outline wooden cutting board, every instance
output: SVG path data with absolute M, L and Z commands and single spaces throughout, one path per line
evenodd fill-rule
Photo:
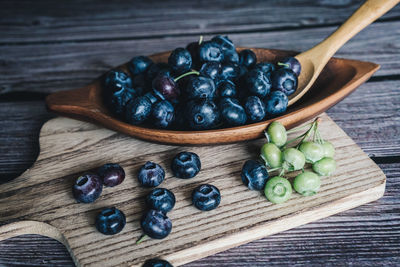
M 132 138 L 92 124 L 65 118 L 56 118 L 49 121 L 43 126 L 40 135 L 40 154 L 33 167 L 16 179 L 0 186 L 0 240 L 23 234 L 39 234 L 57 239 L 68 248 L 77 266 L 140 266 L 146 259 L 158 257 L 165 258 L 176 266 L 276 233 L 379 199 L 384 193 L 386 179 L 379 167 L 324 113 L 320 129 L 323 137 L 333 143 L 336 148 L 337 171 L 330 177 L 323 177 L 321 191 L 313 197 L 303 197 L 295 192 L 289 201 L 278 205 L 270 203 L 260 192 L 250 191 L 242 183 L 240 176 L 241 168 L 245 160 L 258 157 L 259 150 L 265 139 L 233 144 L 214 146 L 183 147 L 150 143 Z M 139 187 L 136 176 L 138 169 L 147 161 L 155 161 L 166 169 L 166 180 L 160 185 L 173 191 L 177 200 L 175 208 L 168 215 L 174 224 L 171 234 L 163 240 L 147 239 L 139 245 L 134 244 L 142 233 L 139 222 L 144 209 L 144 197 L 149 190 Z M 105 188 L 100 198 L 93 204 L 79 204 L 73 199 L 71 189 L 75 178 L 84 171 L 95 168 L 107 162 L 119 162 L 125 169 L 127 176 L 122 184 L 113 188 Z M 116 206 L 127 215 L 127 225 L 120 234 L 113 236 L 101 235 L 94 227 L 95 216 L 103 207 Z M 194 179 L 184 180 L 172 177 L 169 165 L 174 155 L 184 150 L 196 152 L 202 160 L 202 170 Z M 213 211 L 201 212 L 191 205 L 191 192 L 199 183 L 210 183 L 220 188 L 222 199 L 220 206 Z

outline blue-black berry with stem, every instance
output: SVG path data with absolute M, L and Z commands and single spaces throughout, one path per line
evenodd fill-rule
M 205 130 L 215 128 L 219 125 L 220 121 L 220 113 L 218 108 L 214 101 L 209 99 L 203 98 L 202 99 L 198 99 L 190 101 L 187 103 L 185 111 L 186 121 L 189 128 L 195 130 Z
M 255 54 L 252 50 L 246 49 L 244 50 L 242 50 L 239 54 L 239 64 L 244 66 L 250 69 L 255 66 L 257 62 L 257 58 Z
M 272 91 L 267 97 L 264 102 L 265 103 L 267 116 L 274 117 L 285 112 L 287 108 L 288 104 L 288 99 L 287 95 L 280 91 Z
M 171 169 L 174 176 L 178 178 L 187 179 L 195 177 L 200 171 L 201 169 L 201 162 L 199 157 L 196 153 L 190 152 L 180 152 L 174 157 L 171 165 Z
M 144 122 L 150 117 L 152 105 L 151 101 L 146 97 L 145 96 L 141 96 L 136 98 L 129 101 L 126 107 L 126 111 L 125 113 L 126 117 L 126 121 L 131 124 L 136 125 L 142 124 Z
M 271 80 L 269 75 L 263 72 L 255 70 L 250 70 L 244 77 L 243 87 L 247 90 L 250 95 L 255 95 L 261 98 L 263 98 L 269 94 L 272 86 Z
M 268 171 L 264 164 L 254 160 L 247 160 L 243 166 L 242 168 L 241 177 L 243 182 L 249 189 L 254 190 L 263 190 L 267 181 L 269 177 Z
M 199 48 L 199 58 L 201 63 L 210 61 L 217 62 L 222 62 L 224 58 L 224 57 L 221 46 L 215 42 L 211 41 L 206 41 L 201 44 Z
M 155 210 L 148 210 L 143 216 L 141 220 L 141 227 L 144 233 L 148 236 L 155 239 L 162 239 L 168 236 L 170 233 L 172 229 L 172 223 L 165 213 Z
M 128 67 L 133 76 L 141 73 L 145 73 L 153 63 L 153 61 L 149 58 L 145 56 L 139 56 L 132 58 L 128 65 Z
M 160 165 L 150 161 L 147 161 L 140 169 L 138 175 L 138 180 L 141 185 L 145 187 L 155 187 L 161 184 L 163 181 L 165 177 L 165 172 L 163 168 Z
M 249 96 L 245 101 L 244 107 L 247 115 L 250 122 L 258 122 L 264 119 L 266 115 L 266 108 L 264 103 L 259 97 L 255 96 Z
M 168 59 L 168 63 L 171 68 L 176 75 L 179 75 L 189 71 L 191 69 L 192 65 L 192 59 L 191 55 L 187 49 L 183 48 L 176 48 L 170 55 Z
M 175 118 L 175 113 L 173 105 L 168 101 L 166 99 L 155 104 L 152 109 L 152 121 L 155 126 L 161 128 L 166 128 L 170 126 L 173 122 Z
M 101 211 L 96 217 L 95 224 L 96 227 L 99 232 L 105 235 L 114 235 L 122 231 L 126 223 L 126 218 L 124 213 L 118 209 L 114 207 L 110 207 L 112 208 L 106 208 Z
M 74 184 L 73 187 L 73 195 L 77 202 L 82 203 L 91 203 L 95 201 L 101 194 L 102 193 L 103 185 L 99 176 L 95 174 L 91 173 L 87 173 L 80 176 L 76 179 Z
M 192 197 L 192 202 L 195 207 L 200 210 L 205 211 L 209 211 L 214 209 L 218 207 L 221 201 L 221 196 L 220 192 L 218 188 L 212 185 L 208 184 L 202 184 L 197 187 L 193 190 Z
M 272 86 L 273 90 L 283 91 L 282 92 L 289 96 L 295 92 L 297 88 L 298 83 L 298 79 L 296 74 L 290 69 L 284 68 L 276 70 L 272 74 Z
M 101 179 L 104 186 L 108 187 L 112 187 L 116 186 L 120 184 L 124 181 L 125 177 L 125 172 L 123 168 L 118 164 L 114 163 L 109 163 L 102 165 L 97 171 L 97 173 Z
M 225 124 L 229 126 L 238 126 L 243 125 L 247 122 L 247 117 L 246 113 L 244 109 L 240 104 L 238 100 L 234 98 L 229 98 L 225 97 L 220 100 L 219 105 L 221 116 L 222 119 Z
M 154 188 L 146 197 L 146 204 L 149 209 L 157 210 L 163 212 L 163 213 L 167 213 L 172 210 L 175 205 L 176 200 L 174 195 L 170 190 L 163 188 Z

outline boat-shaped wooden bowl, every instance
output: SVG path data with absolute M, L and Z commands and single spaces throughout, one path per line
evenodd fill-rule
M 57 92 L 48 96 L 46 100 L 49 110 L 66 116 L 97 123 L 114 130 L 135 137 L 156 142 L 175 144 L 206 144 L 229 143 L 254 139 L 261 137 L 267 125 L 273 120 L 278 120 L 288 128 L 296 126 L 320 114 L 343 99 L 369 78 L 373 73 L 379 69 L 379 65 L 373 63 L 346 59 L 332 58 L 325 67 L 317 80 L 308 93 L 292 106 L 281 116 L 260 122 L 237 127 L 198 131 L 186 131 L 155 129 L 148 125 L 138 126 L 131 125 L 120 120 L 113 116 L 103 103 L 102 96 L 101 76 L 86 87 L 73 90 Z M 258 62 L 275 62 L 286 56 L 295 56 L 297 52 L 257 48 L 241 48 L 237 50 L 250 49 L 256 53 Z M 149 56 L 155 62 L 167 62 L 170 51 Z M 127 63 L 116 68 L 128 72 Z

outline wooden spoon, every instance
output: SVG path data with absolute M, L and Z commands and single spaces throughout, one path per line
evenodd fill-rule
M 400 2 L 400 0 L 367 0 L 361 7 L 354 12 L 352 16 L 347 19 L 338 29 L 323 41 L 314 47 L 296 56 L 301 65 L 302 70 L 299 77 L 298 88 L 294 94 L 289 98 L 289 105 L 293 104 L 301 98 L 311 87 L 329 60 L 335 53 L 342 46 L 350 39 L 359 32 L 391 9 Z

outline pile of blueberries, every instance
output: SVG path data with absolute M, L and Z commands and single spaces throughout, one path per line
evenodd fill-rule
M 284 58 L 276 64 L 265 62 L 257 63 L 256 54 L 251 50 L 247 49 L 237 52 L 234 44 L 228 37 L 218 35 L 209 40 L 189 43 L 185 48 L 176 48 L 170 55 L 167 63 L 155 63 L 149 58 L 145 56 L 134 57 L 128 64 L 129 74 L 121 70 L 110 70 L 103 79 L 103 97 L 105 103 L 115 116 L 133 125 L 145 124 L 160 128 L 167 128 L 181 130 L 204 130 L 216 128 L 231 127 L 257 122 L 275 117 L 285 112 L 288 104 L 288 96 L 294 93 L 297 88 L 298 79 L 301 69 L 300 63 L 293 57 Z
M 172 229 L 172 221 L 167 217 L 167 213 L 172 210 L 175 204 L 175 196 L 171 191 L 165 188 L 154 188 L 146 197 L 146 203 L 147 209 L 141 220 L 141 227 L 146 236 L 157 239 L 162 239 L 169 235 Z M 100 167 L 96 173 L 85 173 L 77 178 L 73 186 L 73 195 L 76 200 L 81 203 L 93 203 L 102 193 L 103 185 L 107 187 L 113 187 L 122 183 L 125 178 L 125 171 L 119 164 L 109 163 Z M 113 235 L 119 233 L 124 227 L 126 223 L 126 218 L 123 212 L 114 207 L 104 209 L 97 215 L 95 225 L 98 231 L 106 235 Z M 180 152 L 174 158 L 171 165 L 172 172 L 175 177 L 183 179 L 189 179 L 194 177 L 200 172 L 201 164 L 199 156 L 192 152 Z M 193 189 L 192 200 L 194 206 L 198 209 L 204 211 L 214 210 L 220 204 L 221 198 L 221 194 L 217 187 L 209 184 L 202 184 Z M 138 181 L 141 186 L 146 187 L 156 187 L 160 185 L 165 178 L 165 171 L 159 164 L 148 161 L 140 169 L 138 173 Z

